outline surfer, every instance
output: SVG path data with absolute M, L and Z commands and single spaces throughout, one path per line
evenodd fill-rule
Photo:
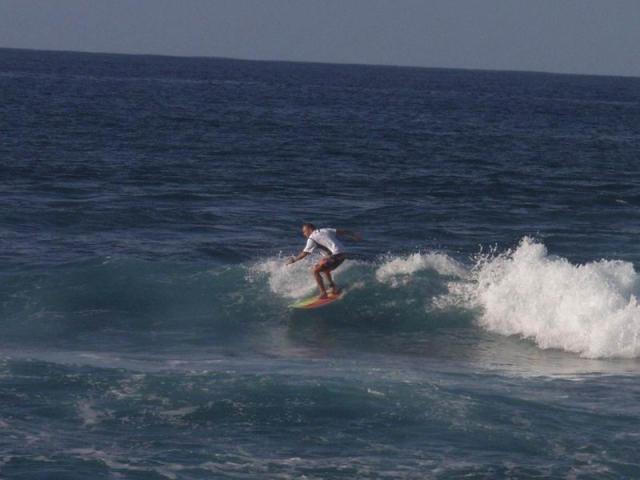
M 317 229 L 312 223 L 304 223 L 302 226 L 302 233 L 307 239 L 306 247 L 296 256 L 289 259 L 287 265 L 292 264 L 304 258 L 314 251 L 316 248 L 320 250 L 324 256 L 312 269 L 316 281 L 321 292 L 320 298 L 327 298 L 328 296 L 321 274 L 326 276 L 332 295 L 337 295 L 339 291 L 332 279 L 331 272 L 344 262 L 346 255 L 345 249 L 338 237 L 348 238 L 358 242 L 362 238 L 356 233 L 348 230 L 328 228 Z

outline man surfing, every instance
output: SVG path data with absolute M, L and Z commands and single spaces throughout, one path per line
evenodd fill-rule
M 307 241 L 305 248 L 296 256 L 289 259 L 287 265 L 292 264 L 304 258 L 318 248 L 324 256 L 312 269 L 314 276 L 322 295 L 318 297 L 322 299 L 329 298 L 321 274 L 323 273 L 326 277 L 333 296 L 338 295 L 339 291 L 332 279 L 331 272 L 344 262 L 346 255 L 345 249 L 338 237 L 348 238 L 358 242 L 361 238 L 357 233 L 347 230 L 327 228 L 317 229 L 312 223 L 304 223 L 302 226 L 302 232 Z

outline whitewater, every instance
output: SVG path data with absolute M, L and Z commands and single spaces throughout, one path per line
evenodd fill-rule
M 581 264 L 571 264 L 566 258 L 550 256 L 544 244 L 526 237 L 511 251 L 476 256 L 475 263 L 467 267 L 445 254 L 436 252 L 416 253 L 403 256 L 388 255 L 377 262 L 349 262 L 336 276 L 336 280 L 349 285 L 349 299 L 343 309 L 367 310 L 367 298 L 376 298 L 376 315 L 393 318 L 400 309 L 403 317 L 422 318 L 425 324 L 436 323 L 439 316 L 455 314 L 471 319 L 473 323 L 489 331 L 530 340 L 541 348 L 552 348 L 576 353 L 588 358 L 637 357 L 640 353 L 640 311 L 637 299 L 640 286 L 638 274 L 630 262 L 603 260 Z M 281 298 L 300 298 L 318 291 L 315 282 L 309 272 L 312 264 L 289 266 L 280 258 L 260 261 L 250 268 L 249 281 L 254 282 L 263 273 L 272 293 Z

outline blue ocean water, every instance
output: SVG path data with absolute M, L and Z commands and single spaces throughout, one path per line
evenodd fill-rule
M 640 478 L 637 442 L 640 437 L 640 277 L 635 267 L 640 261 L 640 79 L 541 74 L 27 51 L 0 49 L 0 477 L 9 479 L 412 478 Z M 314 312 L 291 311 L 287 305 L 315 291 L 310 259 L 286 267 L 285 260 L 305 246 L 299 228 L 302 221 L 359 231 L 365 239 L 347 243 L 349 258 L 336 272 L 336 282 L 348 288 L 344 300 Z

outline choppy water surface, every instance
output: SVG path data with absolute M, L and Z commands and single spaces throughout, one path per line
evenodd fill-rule
M 640 193 L 640 79 L 624 78 L 38 52 L 0 49 L 0 477 L 5 478 L 309 478 L 638 478 L 640 473 L 636 444 L 640 433 L 640 278 L 637 272 Z M 283 262 L 305 244 L 298 230 L 302 221 L 357 230 L 365 240 L 348 244 L 351 256 L 336 272 L 337 282 L 348 288 L 344 300 L 310 313 L 290 310 L 287 305 L 315 291 L 309 260 L 287 267 Z

